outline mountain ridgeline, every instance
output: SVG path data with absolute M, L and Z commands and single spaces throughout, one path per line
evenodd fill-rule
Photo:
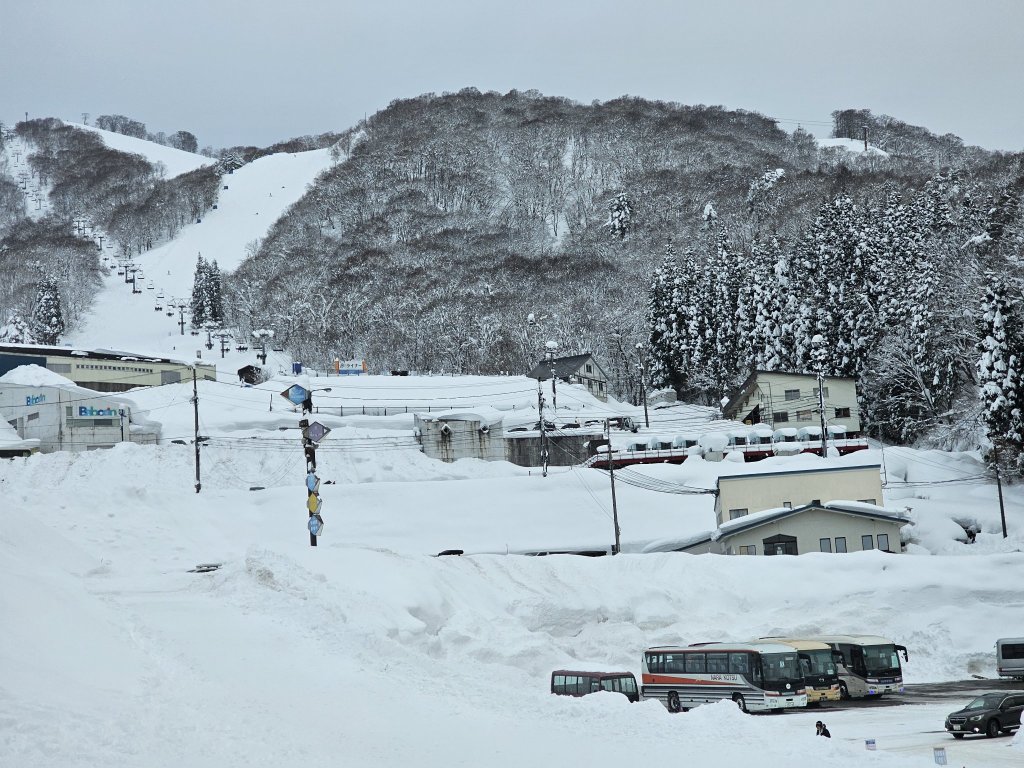
M 811 370 L 858 377 L 868 421 L 881 431 L 908 441 L 927 433 L 951 445 L 1013 399 L 1016 378 L 1001 372 L 1021 360 L 1020 285 L 1022 157 L 990 152 L 865 109 L 834 112 L 833 136 L 850 139 L 845 147 L 821 146 L 803 129 L 785 132 L 768 116 L 710 106 L 685 106 L 627 97 L 589 106 L 532 92 L 486 93 L 470 89 L 397 101 L 344 133 L 297 139 L 279 146 L 286 152 L 332 144 L 337 161 L 271 229 L 224 284 L 224 319 L 246 337 L 254 328 L 271 328 L 297 359 L 318 367 L 337 357 L 365 357 L 373 371 L 526 372 L 551 340 L 563 354 L 592 350 L 611 375 L 616 395 L 637 399 L 641 353 L 657 385 L 671 386 L 689 399 L 714 404 L 754 366 Z M 66 225 L 75 211 L 88 210 L 128 254 L 152 247 L 215 203 L 220 173 L 267 152 L 250 147 L 222 151 L 221 163 L 168 181 L 132 156 L 101 149 L 57 121 L 30 121 L 15 128 L 38 148 L 33 161 L 51 181 L 55 203 L 51 220 L 28 223 L 4 209 L 5 185 L 0 188 L 0 232 L 0 253 L 32 240 L 25 228 Z M 1018 429 L 1010 408 L 1000 429 Z M 860 151 L 865 130 L 872 150 Z

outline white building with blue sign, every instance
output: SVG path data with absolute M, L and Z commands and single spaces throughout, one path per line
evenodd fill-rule
M 159 440 L 160 426 L 141 417 L 131 400 L 115 393 L 103 393 L 81 387 L 53 372 L 36 365 L 18 367 L 0 376 L 0 417 L 15 430 L 21 439 L 37 441 L 39 452 L 71 451 L 76 452 L 110 447 L 122 442 L 154 444 Z

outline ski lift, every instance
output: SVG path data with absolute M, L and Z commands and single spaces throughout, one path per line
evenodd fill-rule
M 166 312 L 166 315 L 169 317 L 173 317 L 174 312 L 170 309 L 169 308 Z
M 162 289 L 160 289 L 156 296 L 159 299 L 164 299 L 165 295 Z
M 117 275 L 120 276 L 124 276 L 125 272 L 123 268 L 119 267 L 117 270 Z
M 136 278 L 140 280 L 144 280 L 145 279 L 143 270 L 139 268 L 135 270 L 135 274 Z
M 247 344 L 243 343 L 239 343 L 236 348 L 236 350 L 240 352 L 244 352 L 248 350 L 249 348 Z
M 151 280 L 150 280 L 147 285 L 147 289 L 149 290 L 153 290 L 155 289 L 155 285 L 153 281 Z
M 155 311 L 159 312 L 164 310 L 163 309 L 162 305 L 158 302 L 155 306 Z

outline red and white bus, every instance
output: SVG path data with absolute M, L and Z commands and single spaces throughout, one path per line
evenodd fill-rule
M 797 650 L 789 646 L 770 642 L 736 643 L 717 642 L 678 646 L 651 647 L 643 653 L 640 699 L 656 699 L 662 702 L 670 712 L 681 712 L 698 705 L 725 700 L 732 700 L 745 712 L 775 711 L 787 708 L 807 707 L 807 698 Z

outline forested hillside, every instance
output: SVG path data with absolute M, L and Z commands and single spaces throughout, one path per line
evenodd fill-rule
M 592 350 L 611 374 L 616 394 L 636 400 L 642 359 L 655 385 L 669 385 L 689 400 L 715 404 L 755 366 L 856 376 L 871 429 L 905 441 L 926 437 L 945 444 L 970 443 L 984 430 L 1024 445 L 1021 310 L 1021 155 L 989 152 L 864 109 L 834 112 L 835 146 L 820 146 L 805 130 L 782 131 L 773 119 L 754 113 L 624 98 L 591 106 L 529 92 L 487 93 L 470 90 L 401 100 L 345 132 L 295 139 L 270 148 L 238 147 L 221 151 L 221 163 L 167 180 L 146 159 L 108 149 L 94 136 L 51 119 L 18 123 L 13 134 L 32 146 L 31 168 L 53 203 L 48 216 L 29 220 L 14 178 L 0 169 L 0 260 L 14 279 L 0 295 L 0 310 L 30 311 L 27 286 L 75 273 L 74 288 L 58 280 L 70 326 L 87 306 L 96 257 L 73 233 L 72 217 L 85 214 L 114 237 L 120 255 L 139 254 L 168 239 L 215 204 L 222 173 L 263 154 L 332 145 L 337 161 L 274 226 L 235 273 L 225 276 L 225 323 L 246 339 L 255 328 L 270 328 L 299 360 L 321 366 L 336 357 L 365 357 L 373 371 L 520 372 L 530 369 L 547 340 L 558 342 L 561 354 Z

